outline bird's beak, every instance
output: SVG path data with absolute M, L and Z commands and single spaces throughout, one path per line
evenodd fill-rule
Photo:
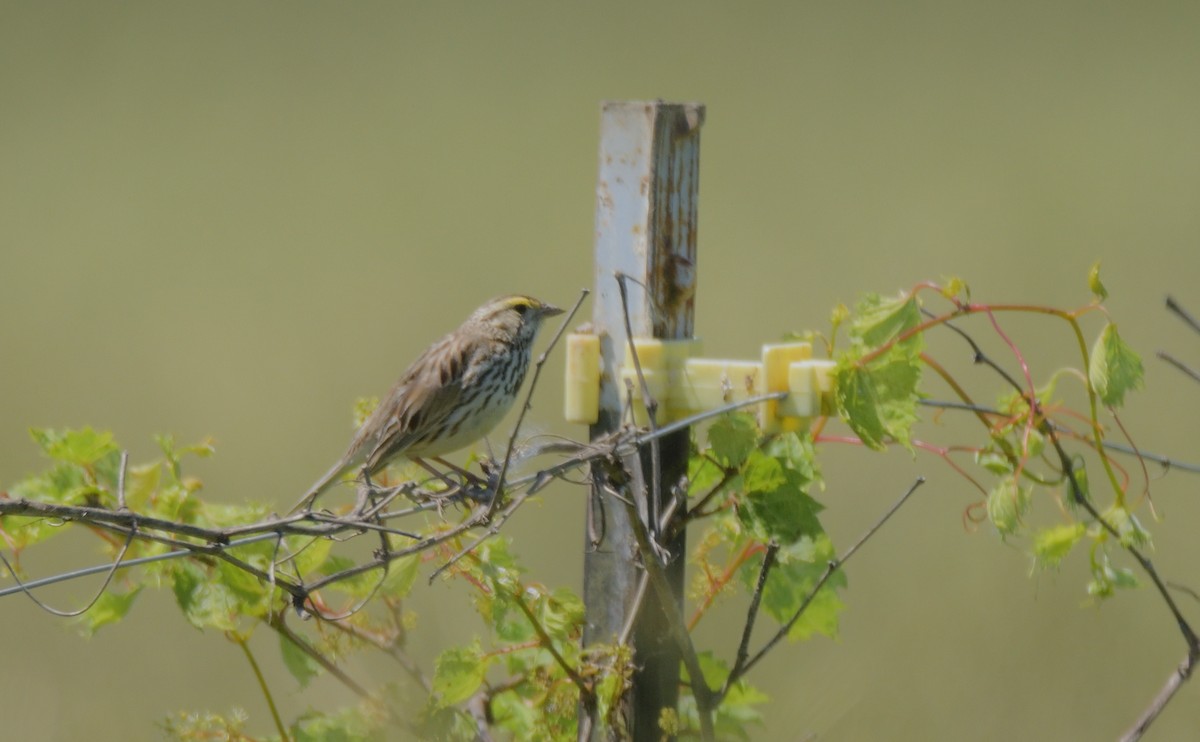
M 564 310 L 553 305 L 543 304 L 541 311 L 542 317 L 550 317 L 562 314 Z

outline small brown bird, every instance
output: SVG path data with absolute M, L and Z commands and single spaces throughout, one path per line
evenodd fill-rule
M 348 471 L 358 467 L 361 476 L 371 477 L 392 461 L 403 457 L 417 462 L 455 451 L 487 435 L 512 407 L 529 366 L 533 341 L 544 319 L 562 313 L 561 309 L 529 296 L 514 295 L 495 298 L 477 309 L 461 326 L 425 350 L 403 374 L 371 416 L 361 426 L 340 460 L 312 486 L 291 512 L 310 509 L 316 498 Z

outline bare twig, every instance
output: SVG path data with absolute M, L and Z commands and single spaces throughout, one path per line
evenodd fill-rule
M 440 506 L 435 494 L 416 490 L 409 481 L 387 490 L 373 510 L 345 518 L 323 510 L 271 518 L 217 530 L 132 512 L 0 497 L 0 516 L 42 517 L 103 527 L 126 536 L 136 530 L 134 538 L 171 545 L 170 552 L 91 566 L 29 581 L 0 589 L 0 598 L 83 577 L 177 558 L 220 557 L 223 552 L 289 535 L 331 539 L 384 528 L 377 523 L 366 520 L 368 516 L 390 521 L 433 510 Z M 655 440 L 697 423 L 768 400 L 783 398 L 787 393 L 779 392 L 748 398 L 665 425 L 653 433 L 632 428 L 616 431 L 607 438 L 587 443 L 564 442 L 545 448 L 574 451 L 567 459 L 506 483 L 509 489 L 528 488 L 525 497 L 515 497 L 467 552 L 495 534 L 528 497 L 554 478 L 597 459 L 626 456 Z M 273 568 L 267 571 L 251 569 L 250 573 L 289 592 L 294 602 L 302 604 L 309 594 L 324 587 L 382 567 L 387 562 L 429 549 L 472 530 L 477 525 L 469 520 L 451 529 L 416 540 L 410 547 L 353 566 L 304 586 L 279 578 Z M 401 494 L 417 500 L 417 504 L 400 510 L 381 510 Z M 390 527 L 387 532 L 411 538 L 419 535 Z M 242 561 L 230 557 L 225 560 L 241 569 Z M 189 542 L 160 535 L 166 533 L 194 540 Z
M 626 620 L 619 635 L 617 643 L 621 645 L 628 645 L 637 622 L 637 618 L 644 602 L 649 580 L 649 572 L 643 571 L 638 583 L 637 589 L 627 615 Z
M 1168 581 L 1166 583 L 1170 588 L 1183 593 L 1191 597 L 1195 601 L 1200 602 L 1200 593 L 1193 589 L 1185 585 L 1176 582 Z
M 799 620 L 825 584 L 836 572 L 844 567 L 846 563 L 905 503 L 916 490 L 927 481 L 919 476 L 903 495 L 840 557 L 829 562 L 826 569 L 793 615 L 759 651 L 743 664 L 742 671 L 736 675 L 732 671 L 726 682 L 727 688 L 751 670 L 772 648 L 788 635 L 791 629 Z
M 1120 738 L 1121 742 L 1135 742 L 1140 739 L 1192 674 L 1200 655 L 1193 649 L 1185 657 L 1178 667 L 1174 668 L 1162 688 L 1132 727 Z
M 1166 604 L 1185 640 L 1190 652 L 1200 652 L 1200 640 L 1172 597 L 1168 588 L 1149 559 L 1135 546 L 1122 537 L 1118 530 L 1105 518 L 1087 498 L 1079 482 L 1075 467 L 1056 434 L 1049 426 L 1043 423 L 1041 430 L 1054 447 L 1071 488 L 1072 501 L 1086 510 L 1091 518 L 1103 528 L 1136 560 L 1153 583 Z
M 761 600 L 770 571 L 774 565 L 779 548 L 778 544 L 772 542 L 767 546 L 757 579 L 754 592 L 749 607 L 734 665 L 721 688 L 717 693 L 718 702 L 724 699 L 736 678 L 740 677 L 749 657 L 749 645 Z
M 518 435 L 526 414 L 531 407 L 531 400 L 543 367 L 551 350 L 555 347 L 590 291 L 584 288 L 575 304 L 560 324 L 558 329 L 545 350 L 537 359 L 529 388 L 509 438 L 503 462 L 496 480 L 495 492 L 487 506 L 482 520 L 488 520 L 495 512 L 503 495 L 506 475 L 509 468 Z
M 370 644 L 386 654 L 399 664 L 406 674 L 427 693 L 432 693 L 432 684 L 421 670 L 417 663 L 394 642 L 385 642 L 373 634 L 350 622 L 342 621 L 329 621 L 328 625 L 341 632 L 356 639 Z M 283 629 L 290 634 L 294 635 L 293 631 L 284 622 Z
M 320 652 L 315 649 L 306 639 L 294 631 L 285 621 L 281 612 L 272 612 L 267 621 L 268 625 L 296 647 L 300 651 L 315 662 L 357 696 L 365 700 L 371 698 L 371 694 Z M 331 622 L 331 625 L 340 626 L 339 622 Z
M 1135 544 L 1124 538 L 1087 498 L 1072 459 L 1063 446 L 1057 431 L 1042 412 L 1037 398 L 1001 369 L 983 353 L 972 337 L 949 323 L 945 324 L 973 347 L 975 363 L 984 363 L 991 367 L 1021 395 L 1025 397 L 1038 430 L 1052 444 L 1064 476 L 1069 485 L 1072 502 L 1085 510 L 1127 553 L 1131 555 L 1150 579 L 1172 615 L 1187 647 L 1187 655 L 1184 661 L 1168 680 L 1163 689 L 1128 733 L 1127 739 L 1136 739 L 1140 737 L 1174 695 L 1183 681 L 1189 678 L 1196 659 L 1200 654 L 1200 639 L 1177 605 L 1164 581 L 1151 561 Z M 1168 308 L 1180 315 L 1188 324 L 1199 331 L 1195 321 L 1168 298 Z M 1103 446 L 1096 446 L 1103 456 Z M 1095 437 L 1100 438 L 1098 429 Z
M 1171 296 L 1167 296 L 1165 302 L 1167 309 L 1173 313 L 1186 323 L 1195 333 L 1200 334 L 1200 323 L 1194 318 Z
M 1176 358 L 1164 351 L 1159 351 L 1155 354 L 1162 360 L 1173 366 L 1196 382 L 1200 382 L 1200 372 L 1192 368 Z
M 706 684 L 695 648 L 679 613 L 671 609 L 674 599 L 670 584 L 658 558 L 647 527 L 639 518 L 635 506 L 626 503 L 625 509 L 635 535 L 650 584 L 666 617 L 672 639 L 679 649 L 690 680 L 693 696 L 696 701 L 702 737 L 707 742 L 715 739 L 712 714 L 717 702 L 713 692 Z
M 1143 451 L 1124 444 L 1116 443 L 1106 439 L 1100 442 L 1106 450 L 1128 455 L 1156 463 L 1169 470 L 1174 469 L 1191 473 L 1200 473 L 1200 463 L 1181 461 L 1162 455 Z M 939 409 L 957 410 L 998 417 L 1008 417 L 1008 414 L 991 407 L 949 400 L 922 399 L 917 402 L 923 406 Z M 1073 435 L 1072 431 L 1058 424 L 1051 423 L 1056 432 Z
M 506 507 L 495 517 L 490 520 L 488 526 L 483 533 L 466 546 L 462 548 L 445 562 L 437 567 L 431 574 L 429 578 L 430 585 L 439 576 L 467 555 L 471 553 L 485 541 L 498 534 L 501 528 L 523 503 L 527 500 L 531 493 L 526 492 L 514 496 Z
M 626 280 L 634 280 L 619 271 L 615 276 L 622 302 L 622 312 L 628 349 L 633 362 L 647 415 L 648 426 L 651 433 L 657 432 L 657 416 L 658 402 L 651 394 L 644 374 L 636 347 L 629 310 Z M 651 456 L 652 488 L 643 517 L 651 529 L 656 530 L 658 519 L 658 508 L 661 501 L 661 448 L 657 437 L 650 440 Z M 631 402 L 633 394 L 629 394 Z
M 136 528 L 139 532 L 162 531 L 195 538 L 214 543 L 228 542 L 228 537 L 221 531 L 136 513 L 128 510 L 114 510 L 98 507 L 68 505 L 35 501 L 24 498 L 0 500 L 0 515 L 15 515 L 36 517 L 59 518 L 69 521 L 78 521 L 96 525 L 110 524 Z
M 722 478 L 694 505 L 688 509 L 684 518 L 685 522 L 708 515 L 703 509 L 713 498 L 722 493 L 725 489 L 734 479 L 738 472 L 737 468 L 729 468 L 723 467 L 723 473 Z
M 553 641 L 518 591 L 514 590 L 510 595 L 518 607 L 527 619 L 538 637 L 540 645 L 549 652 L 559 666 L 577 688 L 582 696 L 592 695 L 592 689 L 590 685 L 579 673 L 559 652 Z

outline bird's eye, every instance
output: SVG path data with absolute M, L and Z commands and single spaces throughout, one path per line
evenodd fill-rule
M 518 314 L 524 316 L 527 312 L 529 308 L 529 305 L 521 303 L 523 304 L 516 304 L 513 308 Z

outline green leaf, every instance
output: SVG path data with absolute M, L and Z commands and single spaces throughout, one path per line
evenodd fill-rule
M 279 633 L 281 655 L 285 666 L 302 688 L 306 687 L 312 679 L 321 673 L 323 667 L 284 634 Z
M 1019 487 L 1012 476 L 1002 478 L 987 496 L 987 509 L 988 517 L 1002 537 L 1015 534 L 1020 528 L 1023 518 L 1028 511 L 1031 499 L 1031 491 L 1026 487 Z
M 708 458 L 693 453 L 689 460 L 689 472 L 688 476 L 689 488 L 689 497 L 700 497 L 707 493 L 721 481 L 725 473 L 723 469 L 715 464 Z
M 851 337 L 869 347 L 878 347 L 901 336 L 921 323 L 920 306 L 914 297 L 901 295 L 895 298 L 884 298 L 873 292 L 864 296 L 855 308 L 855 313 L 851 323 Z
M 1119 407 L 1123 402 L 1126 393 L 1141 388 L 1144 383 L 1144 369 L 1140 358 L 1120 337 L 1115 324 L 1108 323 L 1092 348 L 1089 364 L 1089 381 L 1102 401 L 1110 407 Z
M 824 507 L 805 492 L 808 483 L 799 472 L 792 470 L 783 470 L 784 484 L 769 490 L 747 492 L 737 511 L 739 517 L 756 539 L 764 542 L 773 540 L 784 545 L 791 544 L 805 537 L 816 537 L 824 532 L 818 516 Z
M 1150 534 L 1141 524 L 1135 515 L 1126 508 L 1121 506 L 1113 506 L 1103 514 L 1104 519 L 1117 531 L 1122 546 L 1128 547 L 1132 546 L 1140 548 L 1150 545 L 1151 541 Z
M 30 429 L 30 434 L 47 455 L 56 460 L 83 466 L 91 466 L 104 457 L 119 452 L 119 448 L 114 441 L 112 433 L 108 431 L 96 431 L 89 427 L 75 430 Z
M 794 432 L 785 432 L 772 437 L 762 448 L 764 453 L 779 460 L 786 468 L 799 469 L 810 479 L 817 479 L 814 451 L 811 438 L 806 433 L 803 437 Z
M 172 568 L 173 588 L 177 603 L 190 623 L 198 629 L 213 628 L 224 631 L 237 630 L 239 602 L 225 584 L 212 578 L 205 569 L 191 562 L 179 561 Z
M 491 538 L 476 548 L 475 553 L 477 560 L 465 560 L 473 564 L 478 564 L 482 574 L 493 580 L 500 580 L 511 586 L 516 584 L 522 570 L 510 548 L 512 539 L 505 537 Z
M 475 742 L 478 738 L 478 728 L 473 718 L 465 711 L 459 708 L 435 706 L 427 710 L 419 729 L 420 733 L 418 739 L 442 742 Z M 325 738 L 315 737 L 312 742 L 317 742 Z
M 582 629 L 585 615 L 585 607 L 581 599 L 568 587 L 560 587 L 544 599 L 540 616 L 542 626 L 547 633 L 555 639 L 566 640 L 572 637 Z
M 286 552 L 295 555 L 291 562 L 291 566 L 297 574 L 303 577 L 322 570 L 330 556 L 333 544 L 332 539 L 316 537 L 295 535 L 285 537 Z
M 833 333 L 836 333 L 837 329 L 851 317 L 851 310 L 843 303 L 839 303 L 831 310 L 830 321 Z
M 915 298 L 902 296 L 894 299 L 884 299 L 876 294 L 869 294 L 860 301 L 851 324 L 851 349 L 839 358 L 834 379 L 836 405 L 839 414 L 868 448 L 883 450 L 888 436 L 910 449 L 910 429 L 916 421 L 917 388 L 920 378 L 920 355 L 924 340 L 920 333 L 911 333 L 921 322 L 920 308 Z
M 221 589 L 223 597 L 231 598 L 234 602 L 233 609 L 238 617 L 265 617 L 269 612 L 272 593 L 270 586 L 253 575 L 225 561 L 218 561 L 213 577 L 217 582 L 211 587 Z M 264 573 L 269 571 L 270 557 L 261 554 L 249 555 L 238 554 L 237 556 Z M 268 542 L 262 542 L 262 546 L 269 546 Z
M 390 738 L 385 727 L 385 719 L 377 709 L 372 709 L 364 704 L 340 709 L 332 713 L 307 712 L 290 727 L 290 738 L 296 742 L 385 742 Z M 213 735 L 190 737 L 186 739 L 249 739 L 244 734 L 219 736 Z
M 380 591 L 382 595 L 396 599 L 404 598 L 408 595 L 418 575 L 421 562 L 419 554 L 414 553 L 391 562 L 388 566 L 388 572 Z
M 709 427 L 707 436 L 713 457 L 723 466 L 736 468 L 741 466 L 748 454 L 756 447 L 758 436 L 757 423 L 752 415 L 745 413 L 732 413 L 720 417 Z
M 940 293 L 946 298 L 952 301 L 965 303 L 970 301 L 970 287 L 964 280 L 956 276 L 951 276 L 942 278 L 942 287 Z
M 998 450 L 998 446 L 989 445 L 975 453 L 975 463 L 994 474 L 1002 476 L 1014 473 L 1014 466 L 1009 455 L 1002 450 Z
M 761 714 L 753 707 L 769 700 L 767 696 L 742 679 L 732 684 L 716 711 L 714 727 L 719 740 L 752 740 L 748 727 L 762 724 Z M 730 671 L 726 663 L 708 651 L 702 651 L 697 656 L 705 684 L 714 691 L 722 687 Z M 677 736 L 691 738 L 700 727 L 693 693 L 686 692 L 681 698 L 679 719 L 683 724 L 683 730 L 676 730 Z M 660 727 L 667 729 L 676 725 L 672 718 L 665 718 L 660 721 Z M 685 667 L 682 674 L 685 680 L 685 689 L 690 689 L 692 684 Z M 679 731 L 690 731 L 694 734 L 677 734 Z
M 210 502 L 196 503 L 196 509 L 193 514 L 197 524 L 212 528 L 225 528 L 259 522 L 267 516 L 268 508 L 264 503 L 250 501 L 241 503 L 230 503 Z
M 730 672 L 728 665 L 721 659 L 715 656 L 711 650 L 706 650 L 697 653 L 698 663 L 706 685 L 711 689 L 719 689 L 724 683 Z M 683 676 L 689 683 L 691 679 L 685 666 L 682 672 Z
M 886 429 L 879 411 L 879 403 L 869 371 L 855 363 L 844 365 L 839 365 L 835 373 L 835 397 L 839 414 L 863 443 L 869 448 L 882 451 L 885 447 Z
M 1072 459 L 1072 471 L 1074 485 L 1078 487 L 1078 495 L 1085 501 L 1091 501 L 1091 495 L 1089 479 L 1085 461 L 1082 456 L 1074 455 Z M 1066 482 L 1068 496 L 1066 500 L 1069 507 L 1074 508 L 1078 506 L 1075 489 L 1070 479 Z
M 11 497 L 56 504 L 78 504 L 74 499 L 77 493 L 84 491 L 85 485 L 82 471 L 78 466 L 58 463 L 49 470 L 29 477 L 12 486 L 9 490 Z M 0 543 L 18 552 L 26 547 L 71 530 L 46 518 L 40 517 L 5 516 L 0 518 L 0 526 L 6 535 Z
M 1034 555 L 1036 563 L 1042 569 L 1056 568 L 1072 549 L 1086 533 L 1086 527 L 1081 523 L 1062 525 L 1038 532 L 1034 540 Z
M 762 596 L 762 609 L 782 625 L 791 620 L 828 568 L 828 562 L 836 557 L 829 538 L 823 534 L 814 538 L 804 538 L 790 546 L 780 549 L 776 565 L 769 575 Z M 813 598 L 789 633 L 789 640 L 804 640 L 817 633 L 832 637 L 836 637 L 840 612 L 844 606 L 834 590 L 846 586 L 845 572 L 839 570 L 830 577 L 822 588 Z M 743 565 L 740 575 L 748 589 L 753 589 L 761 564 L 760 556 Z
M 374 592 L 380 581 L 380 572 L 374 569 L 331 582 L 325 589 L 335 591 L 354 598 L 365 598 Z M 328 577 L 355 566 L 357 562 L 347 557 L 334 554 L 330 554 L 320 566 L 319 572 Z
M 1094 549 L 1091 568 L 1093 578 L 1088 584 L 1086 589 L 1090 596 L 1101 599 L 1106 599 L 1112 596 L 1117 589 L 1134 589 L 1138 587 L 1139 583 L 1134 573 L 1128 568 L 1114 568 L 1108 554 L 1102 550 Z M 1096 556 L 1097 550 L 1099 554 L 1098 560 Z
M 488 621 L 498 640 L 510 643 L 519 643 L 531 640 L 536 634 L 528 619 L 517 604 L 515 596 L 507 589 L 499 589 L 491 592 L 477 594 L 474 601 L 477 610 L 484 619 Z
M 634 671 L 632 648 L 628 645 L 593 644 L 588 647 L 588 656 L 591 666 L 595 668 L 604 668 L 595 684 L 595 693 L 601 718 L 605 718 L 621 705 L 622 699 L 629 688 Z
M 537 708 L 515 692 L 498 693 L 492 697 L 489 710 L 495 727 L 504 730 L 512 735 L 511 739 L 523 739 L 534 738 L 540 727 L 543 715 L 542 709 Z
M 101 627 L 118 622 L 128 613 L 142 588 L 138 587 L 128 592 L 105 591 L 91 608 L 75 620 L 81 624 L 81 629 L 85 636 L 93 636 Z
M 1099 302 L 1103 302 L 1107 298 L 1109 294 L 1100 277 L 1100 268 L 1101 264 L 1099 260 L 1090 268 L 1088 276 L 1088 287 Z
M 438 698 L 437 704 L 441 707 L 447 707 L 467 700 L 479 689 L 485 678 L 490 659 L 484 655 L 477 639 L 471 645 L 463 647 L 452 647 L 442 652 L 436 660 L 433 682 L 433 689 Z
M 161 463 L 155 463 L 128 467 L 125 480 L 126 504 L 130 509 L 139 512 L 143 512 L 147 510 L 152 497 L 160 485 L 162 469 Z
M 784 485 L 787 481 L 783 467 L 779 460 L 757 449 L 750 452 L 745 461 L 742 475 L 744 488 L 748 493 L 774 490 Z
M 244 729 L 248 716 L 244 710 L 234 707 L 228 718 L 213 712 L 192 713 L 180 711 L 163 719 L 160 724 L 167 738 L 174 740 L 241 740 L 245 738 Z
M 911 346 L 896 346 L 865 366 L 851 355 L 842 357 L 835 372 L 835 399 L 839 414 L 867 447 L 882 451 L 889 436 L 906 447 L 910 447 L 912 425 L 917 421 L 918 387 L 920 379 L 919 350 Z

